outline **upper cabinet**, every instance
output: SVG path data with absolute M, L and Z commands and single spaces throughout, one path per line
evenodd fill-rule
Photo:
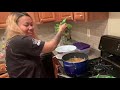
M 67 18 L 67 20 L 73 20 L 73 12 L 55 12 L 56 17 L 56 21 L 61 21 L 65 18 Z
M 37 20 L 39 24 L 50 22 L 56 22 L 61 21 L 65 18 L 67 18 L 67 20 L 73 20 L 73 12 L 39 12 L 35 15 L 36 17 L 36 22 Z
M 74 21 L 85 21 L 85 13 L 83 12 L 73 12 L 73 15 Z
M 39 22 L 38 13 L 36 12 L 27 12 L 32 18 L 34 23 L 39 24 Z
M 86 12 L 86 18 L 87 16 L 86 21 L 101 20 L 105 20 L 109 18 L 109 12 Z
M 63 20 L 65 18 L 67 18 L 67 20 L 76 21 L 74 22 L 81 21 L 86 22 L 90 21 L 99 20 L 103 20 L 108 19 L 109 15 L 109 12 L 27 12 L 32 18 L 34 23 L 36 24 L 40 24 L 50 22 L 59 22 Z M 5 25 L 6 21 L 6 20 L 8 16 L 10 13 L 11 12 L 0 12 L 0 28 L 5 28 L 6 24 Z
M 85 22 L 89 21 L 100 20 L 104 20 L 108 19 L 109 15 L 109 12 L 75 12 L 73 13 L 74 21 L 85 21 Z
M 6 24 L 6 20 L 8 16 L 10 13 L 11 12 L 0 12 L 0 28 L 5 28 Z
M 55 21 L 55 12 L 38 12 L 39 23 L 44 23 L 48 22 Z

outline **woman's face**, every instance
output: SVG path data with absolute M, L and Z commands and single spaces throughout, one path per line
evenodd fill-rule
M 28 16 L 23 16 L 19 18 L 18 21 L 18 25 L 21 30 L 27 35 L 28 35 L 32 36 L 34 31 L 33 23 L 32 19 Z

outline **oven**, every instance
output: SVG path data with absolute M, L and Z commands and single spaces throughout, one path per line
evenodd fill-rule
M 100 57 L 96 58 L 93 59 L 88 61 L 87 71 L 83 73 L 78 77 L 76 78 L 89 78 L 95 76 L 102 75 L 106 75 L 111 76 L 115 78 L 120 78 L 120 37 L 109 35 L 103 35 L 100 40 L 99 47 L 98 47 L 101 53 Z M 59 71 L 60 73 L 58 75 L 59 78 L 73 78 L 67 75 L 66 74 L 64 71 L 63 67 L 59 67 Z

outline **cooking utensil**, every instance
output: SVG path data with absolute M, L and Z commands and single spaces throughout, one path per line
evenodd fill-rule
M 87 67 L 88 55 L 83 53 L 77 52 L 72 52 L 74 53 L 69 53 L 64 55 L 62 58 L 64 70 L 65 70 L 66 74 L 72 77 L 77 77 L 86 72 L 87 71 Z M 84 61 L 80 62 L 76 62 L 74 63 L 73 61 L 73 63 L 66 61 L 72 58 L 79 58 L 86 59 Z

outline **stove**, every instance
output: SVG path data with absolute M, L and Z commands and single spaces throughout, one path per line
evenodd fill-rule
M 75 76 L 78 78 L 88 78 L 93 76 L 102 75 L 107 75 L 112 76 L 116 78 L 120 78 L 120 37 L 109 35 L 103 35 L 101 38 L 98 49 L 101 50 L 101 55 L 100 57 L 89 60 L 88 59 L 87 71 L 79 76 Z M 67 76 L 64 71 L 63 67 L 60 67 L 59 69 L 60 73 L 59 73 L 58 77 L 63 78 L 73 78 L 68 76 Z

